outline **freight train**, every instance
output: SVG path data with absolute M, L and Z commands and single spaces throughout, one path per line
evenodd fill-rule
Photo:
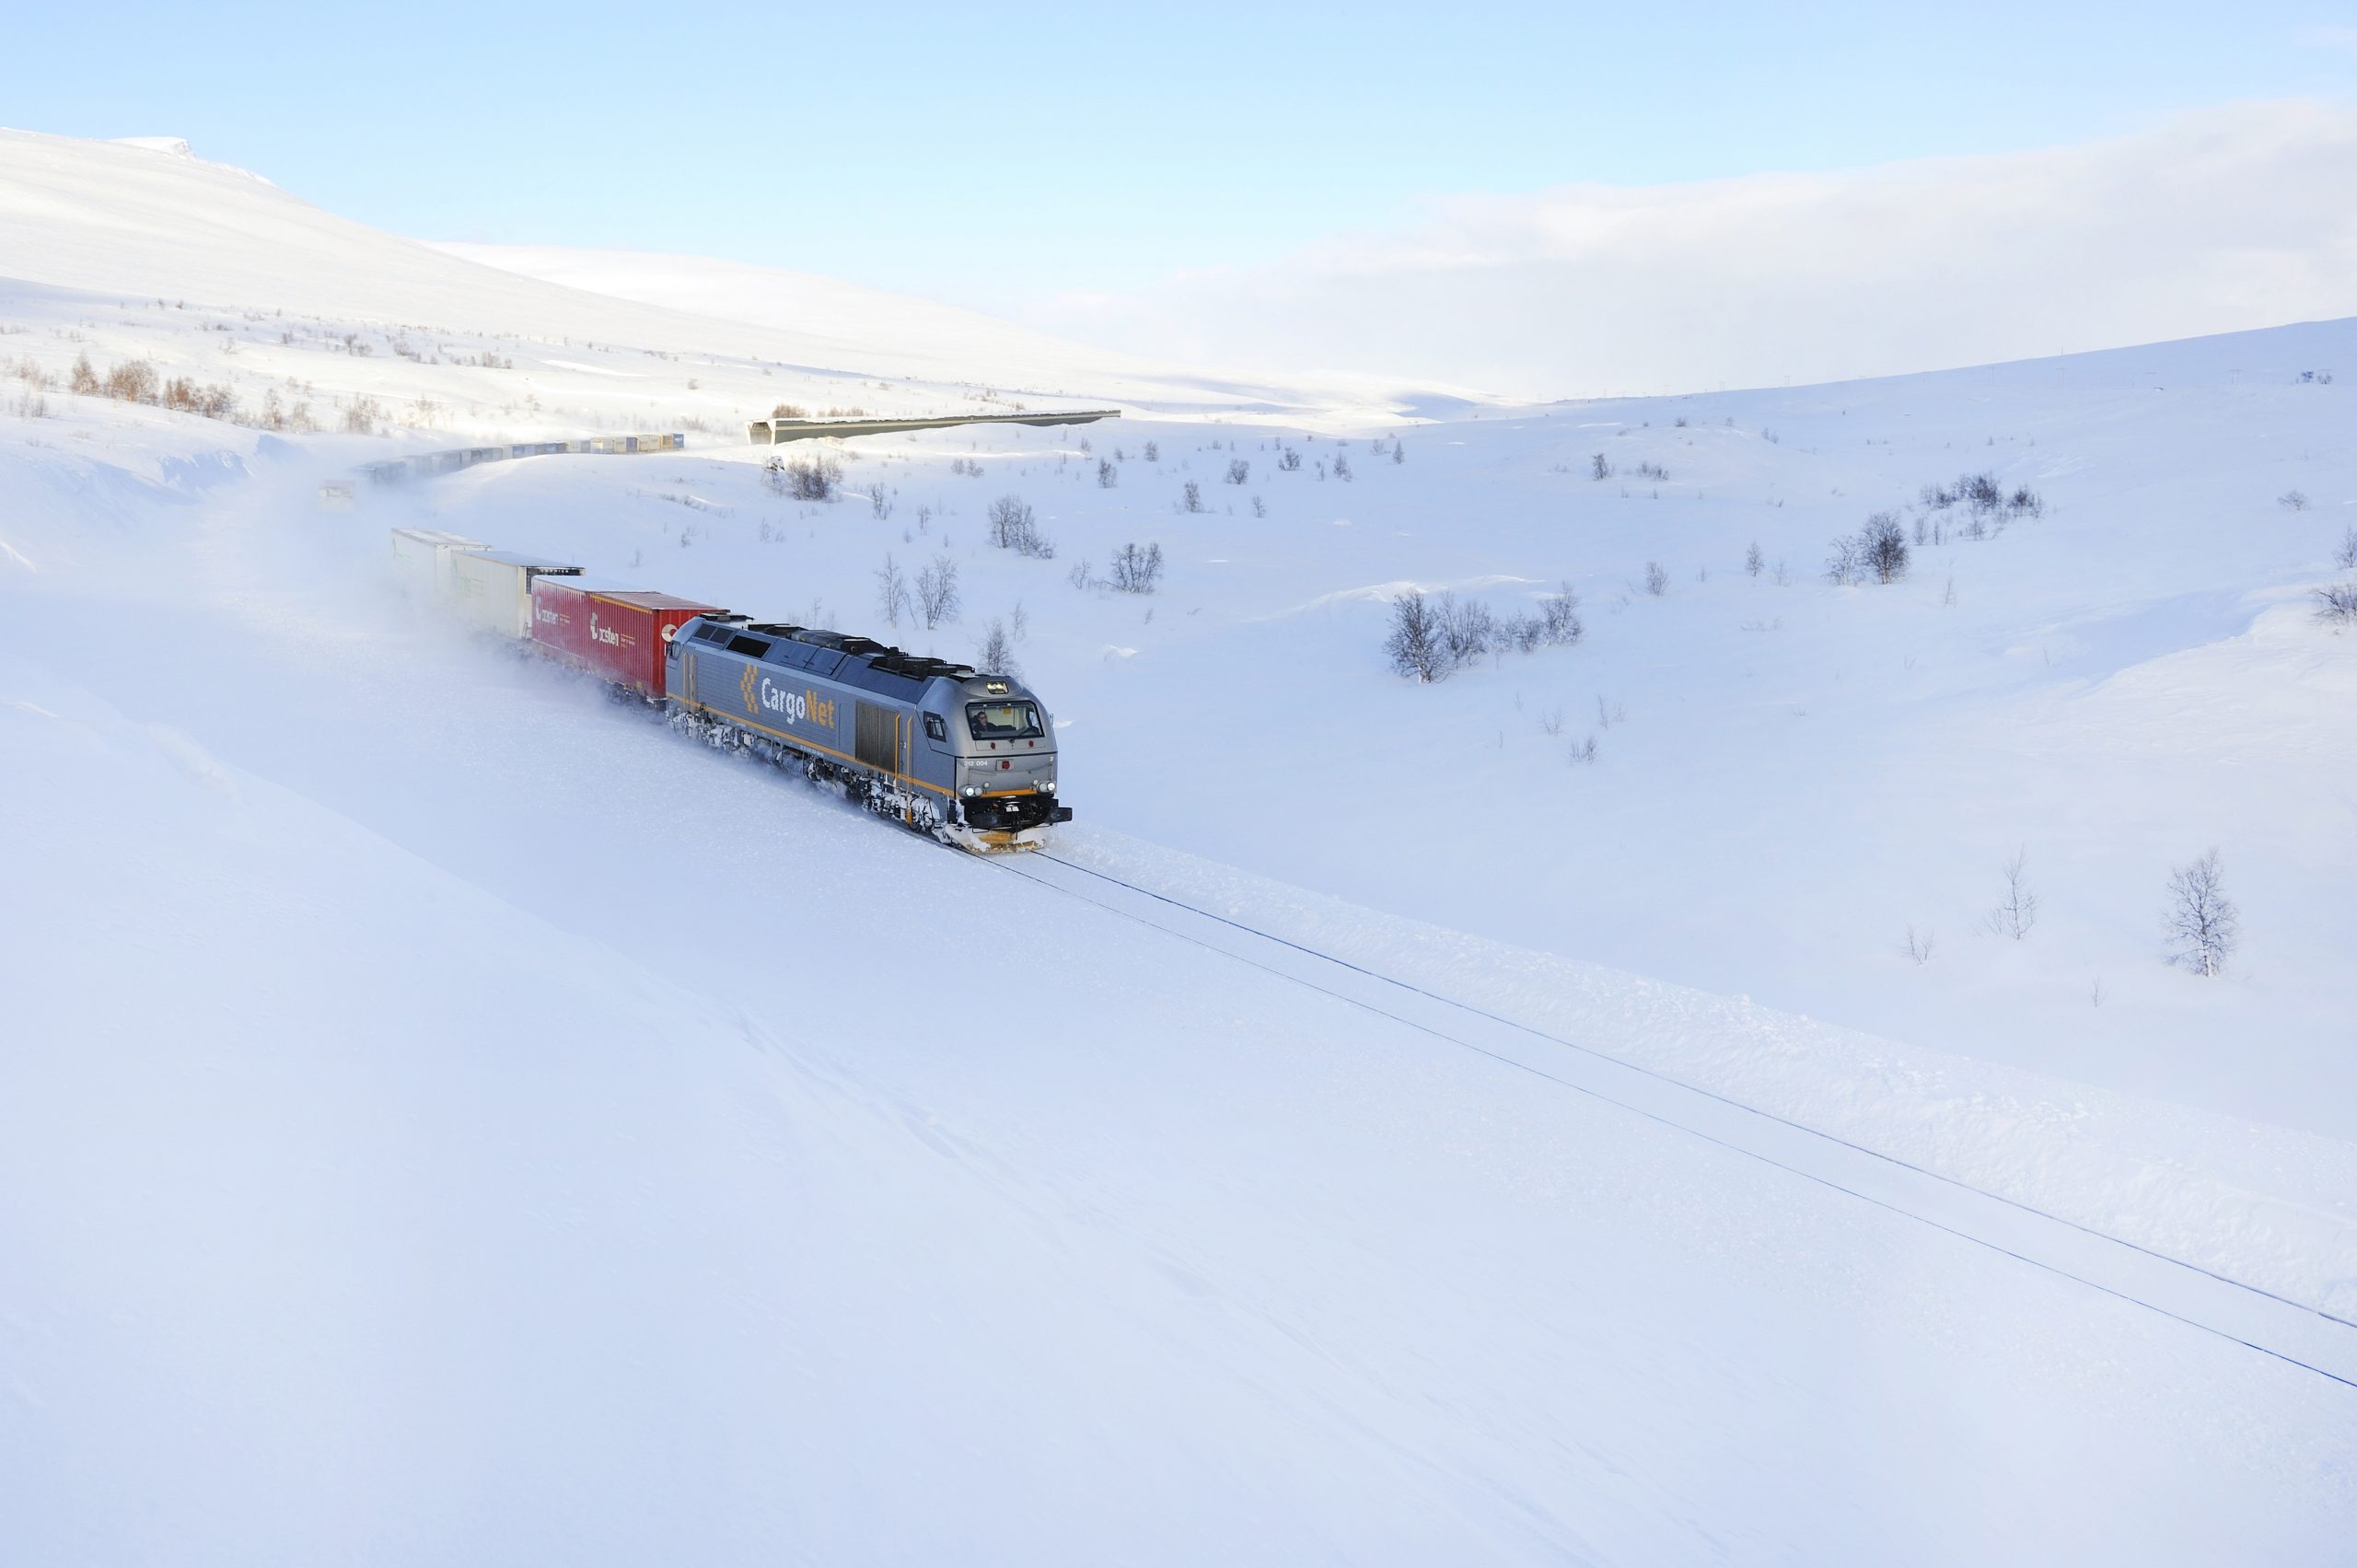
M 595 579 L 574 564 L 510 552 L 443 530 L 401 528 L 391 532 L 395 569 L 412 596 L 445 607 L 470 626 L 598 677 L 620 693 L 663 708 L 675 726 L 714 745 L 749 753 L 833 786 L 867 809 L 957 846 L 985 852 L 1035 848 L 1074 812 L 1057 800 L 1057 755 L 1050 715 L 1038 697 L 1012 677 L 894 649 L 866 638 L 779 622 L 761 622 L 715 605 Z

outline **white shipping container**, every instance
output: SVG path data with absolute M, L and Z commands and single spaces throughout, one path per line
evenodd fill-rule
M 446 600 L 467 624 L 505 636 L 524 640 L 530 635 L 532 624 L 531 582 L 541 575 L 578 576 L 580 566 L 501 551 L 477 550 L 453 553 L 448 559 L 449 577 Z
M 455 553 L 488 549 L 486 543 L 440 529 L 406 528 L 390 530 L 396 572 L 404 591 L 416 598 L 438 598 L 445 597 L 449 577 L 448 561 Z

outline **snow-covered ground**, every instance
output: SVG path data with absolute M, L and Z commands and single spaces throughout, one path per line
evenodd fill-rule
M 2357 1515 L 2357 1393 L 855 815 L 793 782 L 701 750 L 561 675 L 421 620 L 382 577 L 384 528 L 422 519 L 657 587 L 966 657 L 995 621 L 1059 718 L 1069 857 L 2346 1317 L 2357 1309 L 2357 645 L 2309 613 L 2357 505 L 2346 389 L 2351 322 L 1843 387 L 1522 409 L 1370 386 L 1242 386 L 971 327 L 971 371 L 859 290 L 809 286 L 803 309 L 732 326 L 763 280 L 692 264 L 533 257 L 525 278 L 368 232 L 185 156 L 0 134 L 0 360 L 34 368 L 0 401 L 0 807 L 9 900 L 0 958 L 0 1500 L 30 1561 L 531 1560 L 2334 1562 Z M 919 411 L 1051 398 L 1125 406 L 1086 430 L 963 430 L 845 444 L 836 503 L 787 501 L 735 433 L 774 401 Z M 1584 640 L 1412 685 L 1383 667 L 1388 600 L 1417 586 L 1515 610 L 1565 580 L 1581 594 Z M 688 453 L 505 462 L 322 512 L 316 483 L 389 450 L 693 420 Z M 100 376 L 127 357 L 334 425 L 364 397 L 398 436 L 258 429 L 36 387 L 87 354 Z M 2166 968 L 2157 929 L 2167 871 L 2217 846 L 2245 935 L 2223 979 Z M 1900 583 L 1824 583 L 1826 540 L 1886 508 L 1926 530 Z M 876 569 L 955 563 L 964 610 L 935 629 L 880 626 Z M 1980 530 L 1918 493 L 1969 470 L 2038 493 L 2044 511 Z M 1033 506 L 1052 561 L 987 548 L 984 509 L 1009 494 Z M 1984 928 L 2016 851 L 2041 904 L 2020 942 Z M 1161 544 L 1159 592 L 1103 587 L 1112 551 Z

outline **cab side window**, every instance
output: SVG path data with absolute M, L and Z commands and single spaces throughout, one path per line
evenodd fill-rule
M 935 714 L 925 714 L 923 718 L 926 734 L 932 740 L 942 741 L 946 739 L 946 725 L 942 716 Z

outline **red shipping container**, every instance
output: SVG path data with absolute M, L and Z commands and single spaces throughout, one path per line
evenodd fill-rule
M 533 641 L 554 656 L 655 700 L 664 696 L 665 649 L 677 627 L 697 615 L 716 612 L 719 608 L 658 592 L 637 590 L 589 577 L 537 576 L 532 583 Z

